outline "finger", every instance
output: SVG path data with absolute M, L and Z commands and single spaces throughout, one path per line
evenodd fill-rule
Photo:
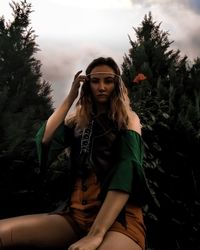
M 78 78 L 80 82 L 85 82 L 87 79 L 88 78 L 84 75 L 80 75 Z
M 79 71 L 75 74 L 74 79 L 75 79 L 79 76 L 82 71 L 81 69 L 80 71 Z

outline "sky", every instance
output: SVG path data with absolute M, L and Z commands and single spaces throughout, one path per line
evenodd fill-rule
M 36 56 L 40 60 L 42 65 L 41 69 L 44 80 L 48 81 L 52 86 L 53 91 L 52 96 L 54 103 L 54 107 L 59 106 L 69 91 L 75 73 L 80 70 L 84 71 L 89 63 L 95 58 L 101 56 L 112 56 L 121 67 L 124 55 L 129 53 L 130 45 L 128 35 L 134 42 L 136 39 L 134 29 L 139 27 L 145 15 L 151 12 L 154 20 L 158 25 L 161 21 L 161 30 L 168 31 L 170 41 L 174 41 L 170 48 L 180 49 L 182 56 L 187 55 L 192 62 L 198 55 L 200 58 L 200 0 L 27 0 L 32 6 L 33 13 L 30 14 L 31 26 L 37 36 L 36 41 L 40 49 Z M 0 0 L 0 16 L 3 15 L 6 21 L 12 20 L 11 9 L 9 5 L 12 2 L 8 0 Z M 15 0 L 16 3 L 21 1 Z

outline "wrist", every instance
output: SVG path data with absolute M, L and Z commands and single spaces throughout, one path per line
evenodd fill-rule
M 71 106 L 73 103 L 75 99 L 70 93 L 66 98 L 65 101 L 65 106 L 67 103 L 67 106 Z
M 70 103 L 72 104 L 76 99 L 78 96 L 78 92 L 79 94 L 78 88 L 77 90 L 73 89 L 71 89 L 68 94 L 67 98 Z
M 93 227 L 92 226 L 88 234 L 90 236 L 94 236 L 102 238 L 104 238 L 104 236 L 106 232 L 107 231 L 103 228 Z

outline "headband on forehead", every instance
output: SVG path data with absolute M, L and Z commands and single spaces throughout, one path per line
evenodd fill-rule
M 117 74 L 113 73 L 105 72 L 94 72 L 96 73 L 92 73 L 85 75 L 88 76 L 89 76 L 101 74 L 104 75 L 102 74 L 111 75 L 115 75 L 113 76 L 117 77 L 121 79 L 121 76 Z

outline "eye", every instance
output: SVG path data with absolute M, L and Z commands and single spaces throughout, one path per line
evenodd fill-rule
M 111 84 L 115 82 L 114 78 L 110 77 L 108 77 L 104 79 L 104 82 L 107 84 Z
M 93 83 L 98 83 L 99 81 L 99 79 L 97 78 L 91 78 L 90 82 Z

